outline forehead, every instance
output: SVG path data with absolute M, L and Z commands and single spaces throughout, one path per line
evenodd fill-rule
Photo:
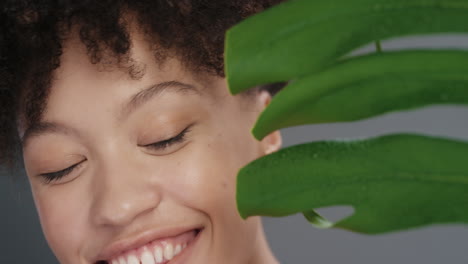
M 89 97 L 93 94 L 104 95 L 109 99 L 120 96 L 124 98 L 133 97 L 133 103 L 145 98 L 145 94 L 135 95 L 143 89 L 153 87 L 158 91 L 179 91 L 192 90 L 205 97 L 216 99 L 228 93 L 226 86 L 225 79 L 220 77 L 201 72 L 195 72 L 184 65 L 182 61 L 176 57 L 169 57 L 161 61 L 156 59 L 150 43 L 139 32 L 131 33 L 130 39 L 132 44 L 127 58 L 123 59 L 110 55 L 105 57 L 98 63 L 92 63 L 85 46 L 80 40 L 74 39 L 68 41 L 64 47 L 60 67 L 55 71 L 47 106 L 54 102 L 54 97 L 69 98 L 79 98 L 83 96 Z M 174 87 L 180 89 L 165 89 Z
M 103 97 L 107 103 L 122 105 L 123 101 L 129 101 L 128 107 L 122 107 L 123 114 L 143 101 L 150 93 L 140 93 L 144 90 L 155 90 L 157 94 L 161 91 L 178 92 L 183 92 L 190 90 L 207 100 L 218 102 L 221 97 L 228 94 L 224 78 L 214 76 L 206 74 L 193 72 L 186 67 L 176 58 L 169 58 L 164 61 L 157 61 L 151 49 L 151 45 L 137 32 L 131 35 L 132 45 L 129 54 L 128 63 L 122 65 L 116 64 L 115 57 L 109 56 L 97 64 L 91 62 L 85 45 L 77 38 L 71 38 L 64 45 L 60 66 L 54 74 L 42 119 L 53 119 L 56 114 L 65 116 L 68 110 L 74 110 L 66 106 L 71 102 L 82 102 L 86 101 L 92 104 L 104 104 Z M 89 115 L 93 116 L 92 109 L 81 109 Z M 128 72 L 131 70 L 138 73 L 138 78 Z M 22 137 L 26 134 L 27 130 L 23 130 Z M 74 111 L 69 111 L 69 117 Z
M 63 44 L 63 52 L 60 58 L 60 66 L 54 73 L 53 87 L 59 86 L 64 82 L 85 76 L 94 80 L 104 80 L 117 82 L 132 81 L 144 81 L 149 78 L 166 79 L 174 79 L 178 78 L 206 84 L 210 82 L 216 76 L 201 72 L 197 72 L 192 69 L 172 51 L 168 50 L 161 52 L 162 48 L 157 48 L 155 43 L 151 41 L 142 33 L 138 30 L 130 26 L 129 36 L 130 46 L 129 51 L 125 54 L 115 54 L 103 46 L 98 55 L 97 59 L 78 36 L 78 34 L 71 34 L 69 38 Z
M 142 32 L 134 27 L 130 27 L 129 38 L 131 45 L 128 54 L 118 57 L 104 51 L 99 63 L 93 63 L 90 58 L 89 51 L 76 34 L 64 43 L 63 48 L 63 53 L 60 59 L 60 67 L 55 71 L 51 89 L 52 94 L 72 84 L 78 84 L 105 89 L 113 86 L 118 87 L 123 85 L 132 86 L 147 87 L 156 83 L 176 81 L 192 85 L 205 95 L 216 98 L 224 95 L 228 92 L 222 87 L 215 89 L 220 85 L 225 86 L 225 79 L 216 75 L 206 72 L 200 71 L 196 71 L 183 60 L 176 56 L 176 53 L 169 51 L 164 52 L 168 56 L 162 57 L 156 52 L 155 44 L 148 39 Z

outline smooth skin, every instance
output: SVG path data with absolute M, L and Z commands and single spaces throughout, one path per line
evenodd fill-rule
M 277 263 L 266 242 L 260 218 L 240 219 L 235 202 L 235 181 L 238 170 L 250 161 L 279 149 L 281 145 L 281 136 L 278 130 L 258 142 L 250 132 L 257 117 L 271 99 L 266 91 L 250 96 L 229 94 L 225 79 L 189 71 L 174 57 L 161 64 L 155 60 L 149 44 L 136 29 L 131 34 L 132 43 L 131 56 L 143 74 L 137 79 L 132 79 L 124 69 L 91 64 L 82 43 L 74 37 L 65 42 L 60 68 L 56 71 L 43 117 L 44 127 L 27 136 L 23 149 L 25 165 L 44 233 L 51 248 L 61 263 L 72 264 L 93 264 L 101 251 L 115 241 L 134 237 L 149 230 L 177 227 L 200 226 L 204 229 L 190 259 L 189 264 L 224 263 Z M 187 128 L 187 133 L 173 144 L 157 148 L 148 145 L 175 137 Z M 48 182 L 41 174 L 60 171 L 72 167 L 68 174 L 59 179 Z M 179 86 L 167 84 L 155 89 L 154 84 L 179 82 L 187 85 Z M 152 86 L 154 91 L 132 99 L 137 94 Z M 25 132 L 24 128 L 19 127 L 21 137 Z

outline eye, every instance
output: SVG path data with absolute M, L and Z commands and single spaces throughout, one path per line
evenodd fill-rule
M 39 176 L 43 178 L 46 184 L 57 181 L 68 175 L 74 171 L 75 170 L 80 168 L 81 166 L 86 160 L 84 160 L 71 166 L 62 170 L 54 172 L 46 173 L 39 174 Z
M 171 138 L 161 141 L 158 142 L 145 145 L 141 146 L 152 150 L 161 151 L 166 149 L 174 145 L 182 143 L 186 140 L 185 137 L 188 132 L 190 132 L 190 127 L 191 129 L 192 125 L 190 125 L 177 135 Z

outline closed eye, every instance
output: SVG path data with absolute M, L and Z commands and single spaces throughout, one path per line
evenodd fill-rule
M 48 183 L 55 181 L 57 181 L 64 177 L 68 175 L 76 169 L 80 167 L 86 160 L 86 159 L 69 167 L 65 169 L 58 171 L 54 172 L 46 173 L 39 174 L 39 176 L 44 178 L 45 182 Z
M 183 130 L 183 131 L 174 137 L 161 141 L 154 143 L 153 143 L 141 146 L 153 150 L 163 150 L 169 147 L 178 143 L 181 143 L 185 141 L 185 137 L 188 132 L 190 132 L 190 128 L 193 126 L 191 125 L 187 127 Z

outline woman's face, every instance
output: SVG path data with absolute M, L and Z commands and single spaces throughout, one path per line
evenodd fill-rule
M 259 113 L 268 102 L 269 96 L 264 92 L 251 98 L 229 95 L 224 78 L 211 77 L 197 78 L 179 64 L 178 60 L 171 59 L 161 66 L 157 64 L 143 37 L 133 34 L 132 58 L 146 70 L 144 76 L 133 81 L 125 71 L 104 69 L 102 65 L 94 65 L 90 63 L 84 46 L 74 39 L 65 43 L 61 66 L 56 73 L 41 124 L 29 130 L 24 139 L 24 159 L 44 233 L 49 244 L 61 263 L 80 263 L 93 264 L 102 261 L 121 264 L 152 263 L 189 263 L 258 263 L 265 252 L 262 237 L 261 225 L 258 218 L 240 219 L 235 204 L 235 179 L 238 169 L 250 161 L 279 148 L 282 141 L 277 131 L 258 143 L 249 133 Z

